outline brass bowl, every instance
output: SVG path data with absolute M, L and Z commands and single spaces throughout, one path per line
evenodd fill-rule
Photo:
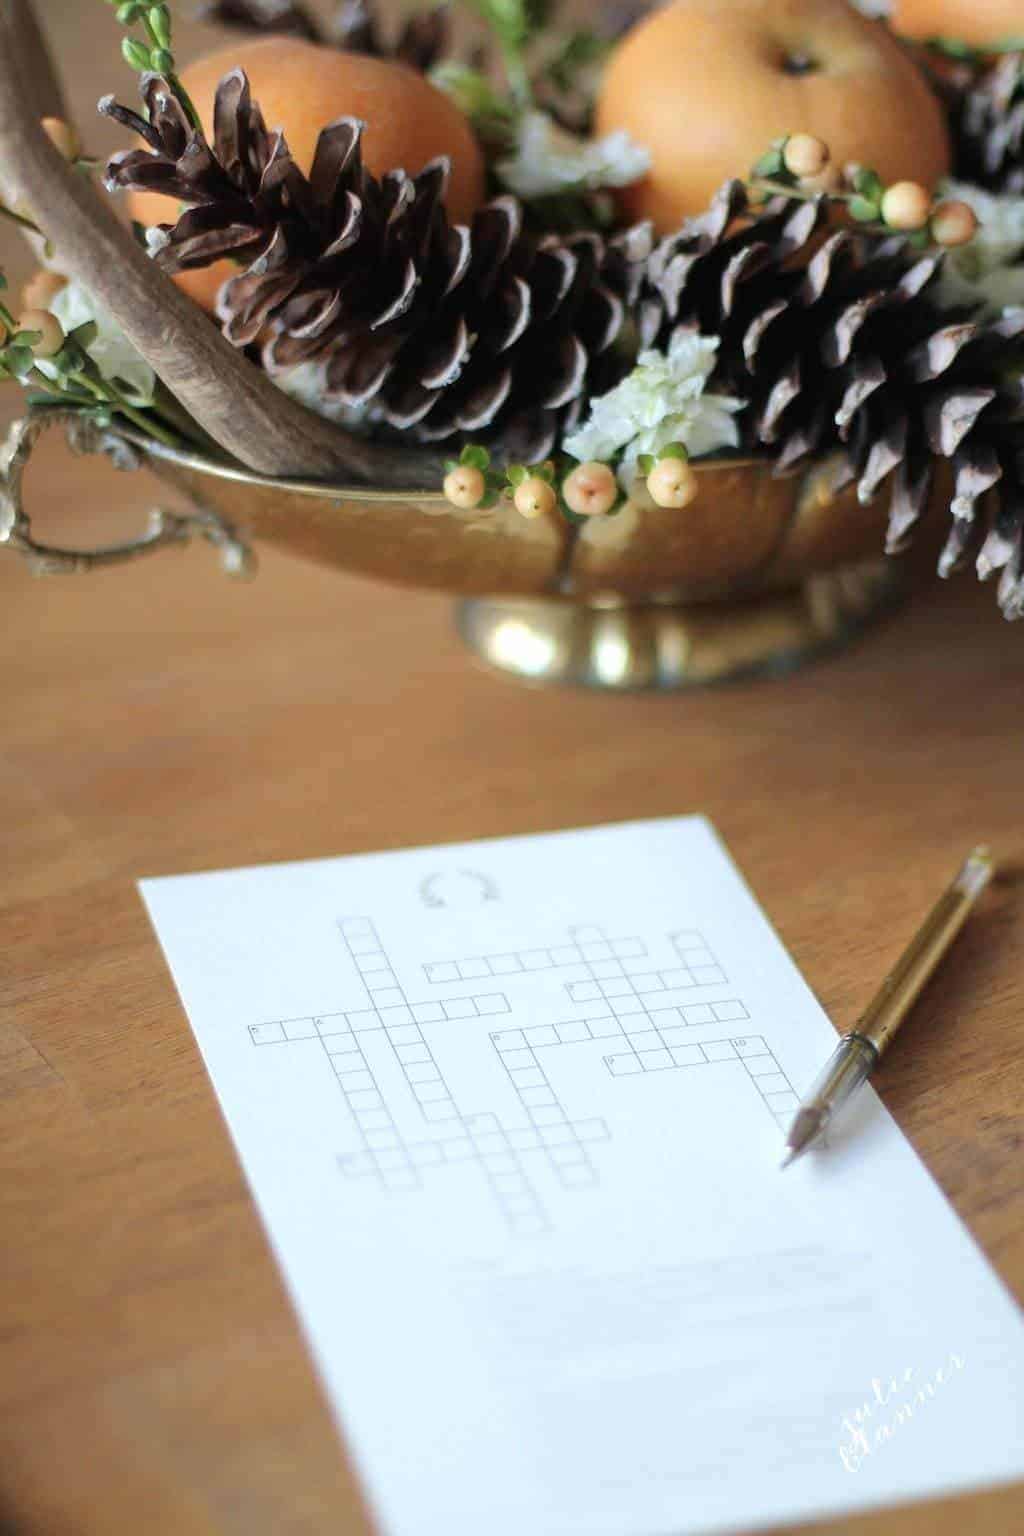
M 505 501 L 488 512 L 456 510 L 439 491 L 391 492 L 264 477 L 192 452 L 170 449 L 122 426 L 101 430 L 65 411 L 46 410 L 14 426 L 0 465 L 0 538 L 45 570 L 80 570 L 131 558 L 197 532 L 219 546 L 230 569 L 248 569 L 250 543 L 264 541 L 318 562 L 405 585 L 440 589 L 460 596 L 458 624 L 471 649 L 493 666 L 529 681 L 572 681 L 610 689 L 680 687 L 757 671 L 780 671 L 844 642 L 889 605 L 897 589 L 897 567 L 879 556 L 887 520 L 880 504 L 860 505 L 853 486 L 835 490 L 837 461 L 823 461 L 804 474 L 776 479 L 769 461 L 746 458 L 695 463 L 701 492 L 685 512 L 665 509 L 634 499 L 616 516 L 570 526 L 559 516 L 527 522 Z M 108 453 L 125 468 L 145 467 L 194 504 L 193 516 L 156 513 L 145 539 L 89 553 L 50 549 L 35 542 L 20 493 L 23 468 L 41 431 L 53 423 L 65 427 L 79 451 Z

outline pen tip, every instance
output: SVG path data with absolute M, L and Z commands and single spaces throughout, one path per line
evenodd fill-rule
M 972 900 L 980 894 L 993 878 L 995 871 L 995 865 L 990 849 L 984 845 L 979 845 L 969 855 L 954 883 L 958 890 Z
M 788 1145 L 780 1162 L 780 1170 L 787 1168 L 795 1159 L 797 1155 L 797 1149 Z

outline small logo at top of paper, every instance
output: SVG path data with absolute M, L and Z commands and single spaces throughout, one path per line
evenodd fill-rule
M 431 874 L 420 883 L 419 892 L 424 905 L 430 908 L 445 908 L 464 909 L 478 906 L 500 899 L 498 887 L 490 877 L 473 870 L 462 869 Z

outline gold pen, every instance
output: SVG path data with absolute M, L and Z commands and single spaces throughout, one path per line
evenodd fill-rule
M 988 849 L 980 846 L 972 852 L 949 887 L 944 892 L 852 1031 L 842 1036 L 836 1050 L 798 1110 L 789 1131 L 782 1167 L 787 1166 L 818 1140 L 835 1115 L 867 1079 L 967 919 L 978 897 L 991 880 L 995 866 Z

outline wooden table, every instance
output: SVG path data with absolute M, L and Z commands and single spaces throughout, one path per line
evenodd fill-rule
M 35 581 L 11 558 L 0 560 L 5 680 L 0 766 L 4 813 L 0 838 L 0 1231 L 0 1530 L 25 1536 L 357 1535 L 368 1528 L 185 1020 L 134 888 L 139 876 L 703 810 L 714 818 L 811 984 L 837 1023 L 848 1023 L 959 856 L 979 837 L 990 838 L 1008 869 L 880 1074 L 880 1091 L 1008 1286 L 1024 1299 L 1022 744 L 1024 633 L 999 621 L 990 594 L 962 581 L 934 587 L 843 657 L 785 681 L 668 698 L 530 692 L 477 670 L 458 645 L 445 601 L 356 582 L 267 553 L 256 584 L 229 583 L 204 548 L 90 578 Z M 47 445 L 28 487 L 53 536 L 99 537 L 130 520 L 151 488 Z M 1024 1528 L 1024 1487 L 814 1528 L 859 1536 L 1002 1536 Z M 82 115 L 111 80 L 116 43 L 110 12 L 93 3 L 73 85 Z M 49 6 L 65 57 L 85 34 L 84 7 Z
M 458 645 L 446 601 L 351 580 L 267 553 L 255 584 L 231 583 L 199 547 L 101 576 L 34 581 L 12 557 L 0 561 L 7 677 L 0 773 L 3 790 L 0 1081 L 5 1256 L 0 1268 L 0 1501 L 23 1536 L 184 1536 L 209 1530 L 246 1536 L 363 1531 L 357 1500 L 184 1017 L 134 888 L 138 876 L 704 810 L 716 821 L 805 974 L 836 1022 L 849 1021 L 960 854 L 985 835 L 1011 865 L 1005 881 L 970 927 L 879 1077 L 882 1094 L 1008 1284 L 1024 1296 L 1021 1025 L 1024 900 L 1020 872 L 1024 633 L 999 621 L 987 592 L 938 584 L 841 658 L 781 682 L 664 698 L 528 691 L 476 669 Z M 121 514 L 142 501 L 150 485 L 47 445 L 28 485 L 56 529 L 98 536 L 105 502 Z M 1000 1536 L 1024 1527 L 1024 1489 L 843 1523 L 844 1532 Z

